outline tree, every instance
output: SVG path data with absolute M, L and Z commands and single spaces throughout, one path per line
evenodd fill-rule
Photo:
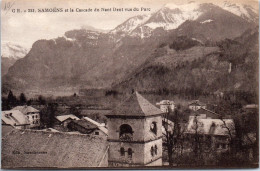
M 74 105 L 70 107 L 70 113 L 78 117 L 79 118 L 81 118 L 83 116 L 81 115 L 80 114 L 79 106 L 75 105 Z
M 168 156 L 169 166 L 173 166 L 174 162 L 174 156 L 178 156 L 178 152 L 180 152 L 179 147 L 183 147 L 183 133 L 181 130 L 180 122 L 181 118 L 180 117 L 180 113 L 179 108 L 175 109 L 173 112 L 169 106 L 168 109 L 164 116 L 163 117 L 163 125 L 165 132 L 164 134 L 163 134 L 165 138 L 165 142 L 164 143 L 166 146 Z M 171 114 L 172 116 L 173 114 L 173 125 L 169 124 L 172 122 L 169 119 Z
M 43 96 L 39 96 L 38 98 L 38 102 L 39 100 L 40 105 L 45 105 L 46 103 L 46 101 L 44 97 Z
M 23 92 L 22 94 L 21 92 L 20 97 L 20 104 L 23 105 L 27 103 L 27 100 Z
M 17 106 L 18 102 L 16 97 L 14 96 L 12 91 L 10 89 L 7 100 L 10 107 L 12 107 Z
M 55 119 L 55 118 L 57 111 L 58 104 L 56 103 L 48 103 L 45 107 L 41 112 L 40 115 L 41 113 L 41 123 L 47 127 L 50 128 L 48 127 L 53 127 L 53 126 Z

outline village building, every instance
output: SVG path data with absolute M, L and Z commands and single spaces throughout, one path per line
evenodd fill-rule
M 78 117 L 72 114 L 68 114 L 70 115 L 63 115 L 54 117 L 57 119 L 59 125 L 62 125 L 65 129 L 67 127 L 69 123 L 73 120 L 80 120 Z
M 30 106 L 24 105 L 26 106 L 17 106 L 12 109 L 13 110 L 18 110 L 26 116 L 29 121 L 30 125 L 29 127 L 32 128 L 36 128 L 40 126 L 40 111 Z
M 106 124 L 104 123 L 99 123 L 96 121 L 88 117 L 83 117 L 83 119 L 88 121 L 97 126 L 100 131 L 101 131 L 106 135 L 108 135 L 108 129 L 106 128 Z
M 108 131 L 109 152 L 108 154 L 109 158 L 108 162 L 109 166 L 116 167 L 129 166 L 127 167 L 146 166 L 162 166 L 162 116 L 163 112 L 148 101 L 137 92 L 136 92 L 119 105 L 117 108 L 107 115 L 108 119 L 107 123 Z
M 231 136 L 233 137 L 235 134 L 235 127 L 233 119 L 215 119 L 207 118 L 206 115 L 200 115 L 199 117 L 195 116 L 190 116 L 190 117 L 185 134 L 191 137 L 192 138 L 194 138 L 194 136 L 198 136 L 204 140 L 207 144 L 207 146 L 202 148 L 209 149 L 213 149 L 219 152 L 224 152 L 228 150 L 229 148 Z
M 202 108 L 206 109 L 206 104 L 203 103 L 198 100 L 196 100 L 194 101 L 188 105 L 189 109 L 194 111 L 198 111 L 197 110 Z
M 175 107 L 175 105 L 174 101 L 167 100 L 163 100 L 157 103 L 155 104 L 159 106 L 160 106 L 161 111 L 165 113 L 169 112 L 169 110 L 174 111 Z
M 9 125 L 15 128 L 20 129 L 26 129 L 30 127 L 30 123 L 28 119 L 23 113 L 18 110 L 11 110 L 9 111 L 2 111 L 2 115 L 1 117 L 2 121 L 2 125 Z
M 107 136 L 107 133 L 103 132 L 97 125 L 92 123 L 87 120 L 83 119 L 79 120 L 74 120 L 69 123 L 67 127 L 68 127 L 69 131 L 76 131 L 83 134 L 87 134 L 91 135 L 89 134 L 100 136 Z

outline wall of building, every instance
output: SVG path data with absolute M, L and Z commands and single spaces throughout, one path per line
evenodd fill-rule
M 144 119 L 144 141 L 154 140 L 160 138 L 162 135 L 162 119 L 161 115 L 158 115 L 154 117 L 149 117 Z M 157 133 L 155 135 L 151 130 L 151 125 L 154 121 L 156 124 L 157 129 Z
M 163 112 L 168 112 L 169 108 L 173 111 L 174 111 L 175 105 L 173 104 L 161 104 L 160 106 L 160 110 Z
M 144 144 L 131 143 L 121 142 L 109 142 L 110 147 L 109 150 L 109 159 L 108 159 L 111 166 L 111 163 L 118 163 L 119 166 L 123 166 L 125 162 L 126 163 L 144 164 Z M 133 150 L 132 157 L 131 159 L 128 155 L 128 150 L 130 148 Z M 124 156 L 121 156 L 120 150 L 122 146 L 123 147 L 125 151 Z
M 145 164 L 150 163 L 155 166 L 155 164 L 157 164 L 161 166 L 163 164 L 157 161 L 160 158 L 162 158 L 162 139 L 157 139 L 159 140 L 152 141 L 148 143 L 145 144 L 144 149 L 144 162 Z M 151 152 L 151 148 L 152 146 L 155 150 L 155 144 L 157 147 L 157 154 L 153 153 L 153 156 Z
M 27 114 L 27 116 L 26 116 L 29 121 L 30 125 L 30 128 L 32 128 L 40 126 L 40 114 L 38 113 L 34 113 L 32 114 Z

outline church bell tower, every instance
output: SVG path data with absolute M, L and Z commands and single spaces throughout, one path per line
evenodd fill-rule
M 107 125 L 108 127 L 108 139 L 109 145 L 108 162 L 110 167 L 120 167 L 161 166 L 162 164 L 162 111 L 153 105 L 147 100 L 143 97 L 137 92 L 133 94 L 123 102 L 114 110 L 110 114 L 106 115 L 108 119 Z

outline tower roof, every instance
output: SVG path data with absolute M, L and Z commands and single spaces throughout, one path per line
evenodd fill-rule
M 137 92 L 135 92 L 128 98 L 116 107 L 108 116 L 151 116 L 156 115 L 164 113 L 163 112 L 152 104 L 146 99 Z

